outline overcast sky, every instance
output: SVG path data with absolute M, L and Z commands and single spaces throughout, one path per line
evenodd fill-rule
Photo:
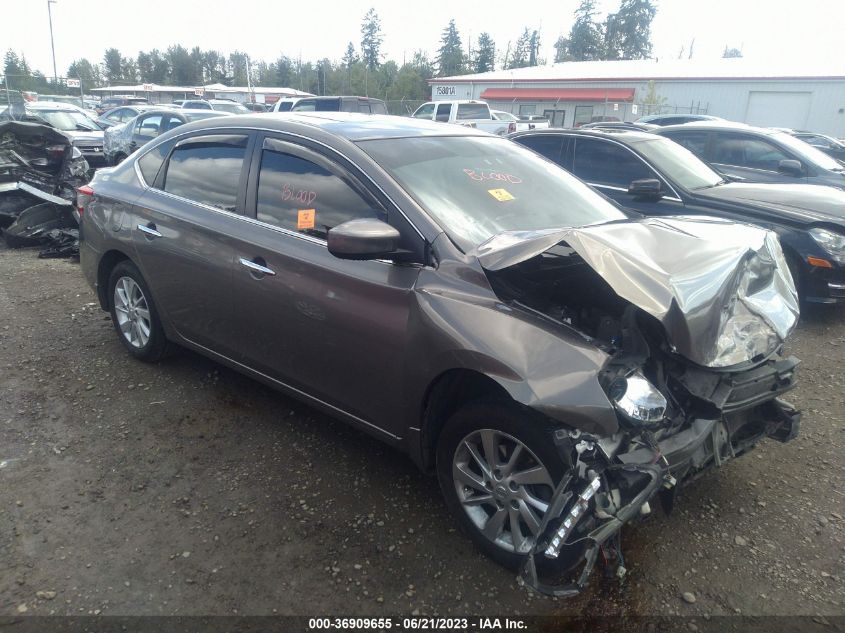
M 384 55 L 401 63 L 405 55 L 409 60 L 416 49 L 428 50 L 433 59 L 443 27 L 454 17 L 465 45 L 485 30 L 492 35 L 500 52 L 527 27 L 541 29 L 541 56 L 553 60 L 553 45 L 560 33 L 568 33 L 579 0 L 538 0 L 528 3 L 488 1 L 429 0 L 422 2 L 375 0 L 317 0 L 302 2 L 283 0 L 58 0 L 52 7 L 58 75 L 63 76 L 72 60 L 83 57 L 101 63 L 104 49 L 115 46 L 125 55 L 136 56 L 139 50 L 164 49 L 176 43 L 229 53 L 237 49 L 247 52 L 255 60 L 273 61 L 281 54 L 305 60 L 340 59 L 349 40 L 359 47 L 361 18 L 372 5 L 382 21 Z M 726 45 L 743 49 L 745 57 L 776 62 L 787 59 L 804 61 L 811 70 L 815 60 L 842 56 L 845 3 L 841 0 L 768 0 L 664 0 L 657 2 L 658 11 L 651 31 L 655 57 L 674 57 L 695 38 L 694 59 L 718 58 Z M 52 76 L 47 0 L 0 0 L 3 25 L 0 47 L 24 53 L 31 67 Z M 619 0 L 598 0 L 603 11 L 616 10 Z

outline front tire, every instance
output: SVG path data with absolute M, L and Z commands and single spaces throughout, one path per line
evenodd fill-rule
M 539 527 L 557 484 L 565 473 L 565 466 L 554 448 L 546 424 L 508 403 L 478 403 L 463 407 L 447 422 L 438 440 L 436 466 L 438 478 L 447 506 L 463 531 L 467 533 L 479 549 L 503 566 L 517 570 L 536 541 Z
M 168 344 L 152 296 L 144 279 L 137 267 L 129 261 L 120 261 L 110 273 L 108 285 L 108 294 L 111 318 L 121 343 L 135 358 L 147 362 L 156 362 L 167 354 Z

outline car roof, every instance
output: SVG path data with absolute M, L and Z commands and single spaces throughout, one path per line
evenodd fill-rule
M 654 132 L 659 133 L 664 131 L 685 130 L 718 131 L 739 131 L 764 135 L 771 136 L 784 133 L 782 131 L 773 129 L 756 127 L 742 123 L 729 121 L 700 121 L 668 126 L 664 126 Z
M 334 96 L 313 96 L 297 97 L 297 99 L 304 100 L 306 99 L 311 100 L 331 100 L 348 98 L 355 99 L 360 99 L 370 101 L 382 101 L 381 99 L 363 96 L 355 95 L 338 95 Z
M 620 140 L 631 143 L 641 141 L 652 141 L 657 139 L 651 132 L 641 131 L 634 129 L 603 129 L 599 128 L 579 129 L 546 128 L 520 132 L 509 135 L 508 138 L 513 139 L 544 135 L 559 135 L 580 136 L 602 138 L 606 139 L 611 138 Z
M 471 136 L 492 137 L 488 133 L 472 128 L 425 120 L 395 116 L 340 112 L 299 112 L 287 113 L 271 112 L 237 115 L 230 117 L 218 117 L 195 122 L 182 130 L 242 127 L 289 131 L 296 128 L 308 127 L 319 129 L 329 134 L 353 141 L 377 139 L 428 136 Z

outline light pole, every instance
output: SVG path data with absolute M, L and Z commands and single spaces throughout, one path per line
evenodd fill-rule
M 53 66 L 54 74 L 54 85 L 57 84 L 57 72 L 56 63 L 54 42 L 53 37 L 53 30 L 51 8 L 51 4 L 57 3 L 57 0 L 47 0 L 48 9 L 48 13 L 50 28 L 50 32 L 52 55 Z

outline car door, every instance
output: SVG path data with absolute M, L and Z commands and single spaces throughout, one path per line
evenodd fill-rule
M 719 171 L 731 177 L 738 177 L 751 182 L 773 182 L 804 183 L 807 177 L 784 174 L 779 171 L 779 163 L 783 160 L 797 160 L 801 162 L 799 158 L 765 138 L 737 132 L 728 132 L 714 131 L 712 137 L 709 162 Z M 804 174 L 807 167 L 802 164 Z
M 613 140 L 595 137 L 576 136 L 572 149 L 572 173 L 605 195 L 615 200 L 622 205 L 648 215 L 673 215 L 684 212 L 684 204 L 667 182 L 639 156 L 627 147 Z M 633 181 L 655 179 L 661 183 L 662 197 L 639 197 L 629 193 L 629 186 Z
M 559 165 L 564 166 L 563 161 L 563 149 L 565 137 L 560 134 L 533 134 L 520 137 L 518 137 L 518 143 L 532 150 Z
M 234 256 L 230 235 L 244 220 L 242 213 L 246 178 L 246 160 L 252 135 L 241 131 L 216 131 L 175 138 L 141 157 L 139 163 L 142 173 L 155 180 L 136 202 L 130 227 L 140 266 L 157 305 L 182 338 L 193 343 L 225 355 L 232 354 L 231 315 L 231 280 Z M 147 155 L 156 160 L 163 150 L 169 152 L 163 166 L 145 171 Z
M 235 254 L 232 298 L 235 304 L 234 331 L 240 333 L 238 361 L 306 394 L 365 421 L 388 420 L 395 424 L 403 401 L 403 383 L 410 305 L 419 266 L 380 261 L 353 261 L 337 259 L 327 251 L 326 236 L 329 229 L 354 218 L 373 217 L 392 223 L 407 239 L 419 239 L 373 192 L 364 187 L 356 171 L 331 156 L 269 134 L 258 144 L 252 166 L 247 208 L 256 221 L 230 235 Z M 398 436 L 403 431 L 395 426 L 387 431 Z

